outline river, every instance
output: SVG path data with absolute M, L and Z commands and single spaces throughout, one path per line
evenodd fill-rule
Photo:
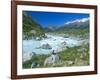
M 80 41 L 74 38 L 70 38 L 69 36 L 69 38 L 65 38 L 60 36 L 48 35 L 47 34 L 47 38 L 44 39 L 39 41 L 37 40 L 31 39 L 33 40 L 23 40 L 23 53 L 24 53 L 28 54 L 34 52 L 37 54 L 47 54 L 51 52 L 52 50 L 61 49 L 61 46 L 59 46 L 63 43 L 61 42 L 66 42 L 67 46 L 69 47 L 73 47 L 79 45 L 79 43 Z M 43 44 L 47 44 L 48 43 L 52 48 L 53 49 L 48 49 L 36 48 L 42 46 Z

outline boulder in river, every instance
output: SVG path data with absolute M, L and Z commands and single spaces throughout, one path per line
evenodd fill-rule
M 63 42 L 59 45 L 59 51 L 61 51 L 67 48 L 67 43 L 65 41 Z
M 31 52 L 29 55 L 31 56 L 29 57 L 35 56 L 37 54 L 35 52 Z
M 36 40 L 40 41 L 41 39 L 41 37 L 36 37 Z
M 70 37 L 67 35 L 62 36 L 65 38 L 66 38 Z
M 63 45 L 67 45 L 67 43 L 65 41 L 61 43 Z
M 40 47 L 43 49 L 51 49 L 53 48 L 49 45 L 51 44 L 46 43 L 48 44 L 44 44 Z

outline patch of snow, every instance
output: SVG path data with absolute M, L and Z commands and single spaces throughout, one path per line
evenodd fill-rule
M 71 21 L 66 22 L 65 24 L 67 24 L 67 25 L 71 23 L 80 22 L 84 22 L 89 20 L 89 18 L 81 18 L 83 19 L 78 19 Z

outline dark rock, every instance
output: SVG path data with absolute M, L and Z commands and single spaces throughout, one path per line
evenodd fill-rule
M 37 63 L 36 62 L 32 62 L 31 67 L 32 68 L 33 68 L 37 67 Z
M 30 55 L 31 57 L 37 55 L 35 54 L 37 53 L 34 52 L 30 53 Z
M 60 44 L 64 45 L 67 45 L 65 41 Z
M 44 44 L 40 47 L 43 49 L 52 49 L 52 47 L 47 43 L 48 44 Z

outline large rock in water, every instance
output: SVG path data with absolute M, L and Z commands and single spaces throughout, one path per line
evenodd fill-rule
M 67 43 L 65 41 L 60 44 L 67 46 Z
M 63 51 L 63 50 L 67 49 L 67 44 L 64 40 L 64 42 L 62 42 L 58 45 L 57 52 Z
M 48 44 L 44 44 L 40 47 L 43 49 L 52 49 L 52 47 L 47 43 Z

